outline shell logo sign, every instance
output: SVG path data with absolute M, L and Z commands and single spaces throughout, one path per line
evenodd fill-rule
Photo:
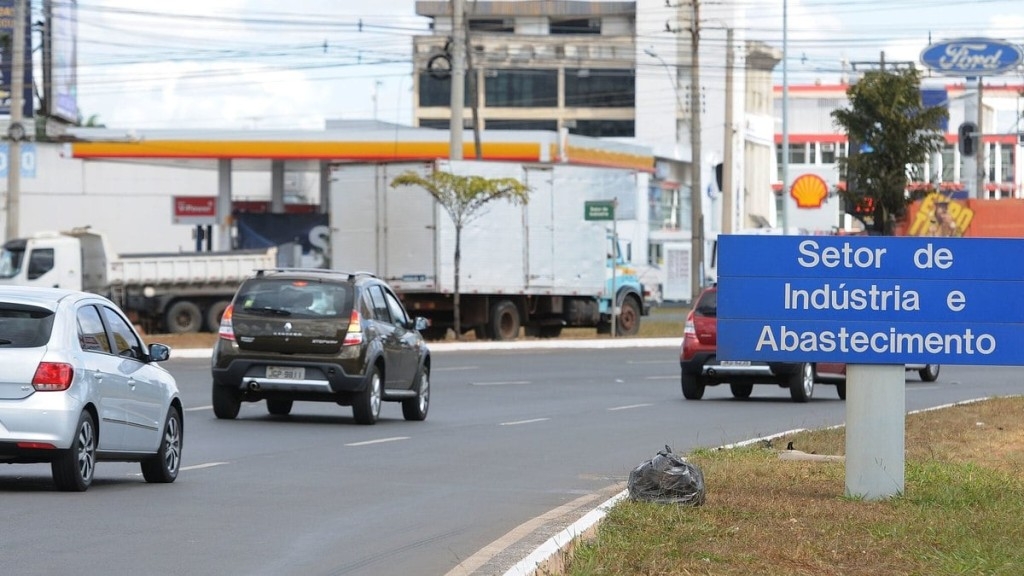
M 794 181 L 790 191 L 791 198 L 795 198 L 798 208 L 820 208 L 828 196 L 828 185 L 821 177 L 813 174 L 803 174 Z

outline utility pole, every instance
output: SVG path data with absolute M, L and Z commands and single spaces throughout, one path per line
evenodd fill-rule
M 734 113 L 734 86 L 733 82 L 734 62 L 734 32 L 733 28 L 729 27 L 727 33 L 725 80 L 725 124 L 722 178 L 723 212 L 722 233 L 727 234 L 733 233 L 734 189 L 733 179 Z
M 691 176 L 691 235 L 692 239 L 691 258 L 692 277 L 691 288 L 693 301 L 697 298 L 703 285 L 704 270 L 703 245 L 702 175 L 701 126 L 700 62 L 699 53 L 700 36 L 699 19 L 699 0 L 691 0 L 692 5 L 691 26 L 691 79 L 690 102 Z
M 983 120 L 984 118 L 983 99 L 984 83 L 984 77 L 979 75 L 977 89 L 977 101 L 976 124 L 978 131 L 976 138 L 977 143 L 975 153 L 976 161 L 976 198 L 987 198 L 987 193 L 985 187 L 985 183 L 988 170 L 987 169 L 986 146 L 983 140 L 984 128 Z
M 5 226 L 5 236 L 8 240 L 19 237 L 21 158 L 21 140 L 26 136 L 23 123 L 25 59 L 26 55 L 25 44 L 26 0 L 15 0 L 12 42 L 12 51 L 10 113 L 10 122 L 8 130 L 8 191 L 6 207 L 7 215 Z
M 452 5 L 452 51 L 451 90 L 450 109 L 451 113 L 450 124 L 450 144 L 449 159 L 453 161 L 463 159 L 463 122 L 465 91 L 465 72 L 466 40 L 464 0 L 450 0 Z
M 782 89 L 782 166 L 781 171 L 782 181 L 781 198 L 782 212 L 782 234 L 788 234 L 789 221 L 789 162 L 790 158 L 788 122 L 789 96 L 788 73 L 788 0 L 783 0 L 783 37 L 782 74 L 783 78 Z

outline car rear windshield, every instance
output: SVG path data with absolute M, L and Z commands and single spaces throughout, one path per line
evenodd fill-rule
M 244 284 L 235 300 L 236 311 L 272 315 L 307 317 L 349 317 L 352 305 L 352 291 L 349 285 L 290 279 L 265 279 L 252 281 Z
M 9 303 L 0 303 L 0 347 L 7 348 L 29 348 L 43 346 L 49 341 L 54 319 L 54 312 L 45 308 Z
M 717 316 L 717 290 L 708 290 L 699 299 L 694 311 L 696 315 L 700 316 L 713 317 Z

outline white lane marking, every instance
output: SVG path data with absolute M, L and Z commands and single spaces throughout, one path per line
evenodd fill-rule
M 408 437 L 392 437 L 390 438 L 384 438 L 375 440 L 371 440 L 362 442 L 358 442 L 345 444 L 345 446 L 349 446 L 353 447 L 369 445 L 390 442 L 405 440 L 411 439 Z
M 212 409 L 212 405 L 208 405 L 204 406 L 201 406 L 189 408 L 185 408 L 184 411 L 187 412 L 199 411 L 208 410 Z
M 652 404 L 648 403 L 638 404 L 621 406 L 608 408 L 607 410 L 610 411 L 626 410 L 631 409 L 652 406 Z
M 531 381 L 499 381 L 495 382 L 471 382 L 470 384 L 474 386 L 491 386 L 514 385 L 529 384 Z
M 528 420 L 505 422 L 498 425 L 505 426 L 511 426 L 516 425 L 533 423 L 546 421 L 551 419 L 549 418 L 539 418 L 533 419 Z
M 228 462 L 211 462 L 207 463 L 190 466 L 180 468 L 181 471 L 188 471 L 197 470 L 201 469 L 214 467 L 228 464 Z

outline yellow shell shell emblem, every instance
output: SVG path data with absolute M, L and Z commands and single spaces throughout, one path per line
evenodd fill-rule
M 790 195 L 796 200 L 798 208 L 820 208 L 828 195 L 828 184 L 820 177 L 813 174 L 804 174 L 797 178 L 794 182 L 790 190 Z

